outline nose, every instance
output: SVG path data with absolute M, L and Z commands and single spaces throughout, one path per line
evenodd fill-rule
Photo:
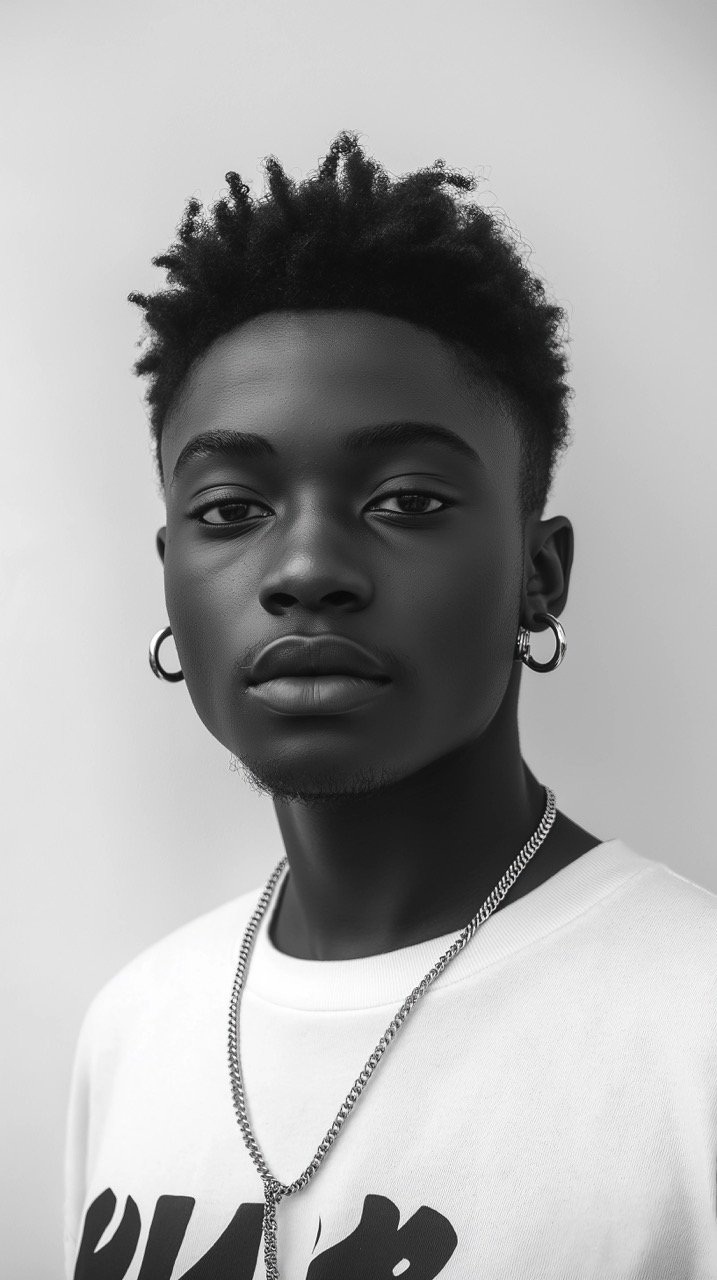
M 321 527 L 315 527 L 310 536 L 288 538 L 281 558 L 268 569 L 260 586 L 259 596 L 261 605 L 270 614 L 280 616 L 291 610 L 354 612 L 365 608 L 373 598 L 374 584 L 371 575 L 359 561 L 355 545 L 345 536 L 337 539 L 323 522 Z

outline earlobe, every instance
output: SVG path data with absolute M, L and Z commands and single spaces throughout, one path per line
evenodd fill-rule
M 157 532 L 156 541 L 157 550 L 162 564 L 164 564 L 166 545 L 166 526 L 162 526 Z

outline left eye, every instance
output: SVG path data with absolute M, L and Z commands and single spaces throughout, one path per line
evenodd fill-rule
M 393 512 L 389 514 L 410 515 L 424 515 L 436 513 L 436 509 L 428 511 L 415 504 L 420 504 L 428 502 L 437 502 L 443 507 L 449 505 L 447 501 L 434 494 L 423 491 L 412 491 L 404 490 L 385 495 L 376 502 L 380 503 L 392 499 L 404 502 L 408 500 L 411 504 L 410 509 L 406 511 Z M 372 504 L 372 509 L 375 509 L 376 504 Z
M 246 523 L 254 517 L 247 516 L 247 510 L 253 507 L 265 512 L 269 510 L 259 502 L 234 498 L 216 501 L 196 510 L 192 514 L 200 523 L 217 528 Z M 389 511 L 385 513 L 397 516 L 419 516 L 435 514 L 452 504 L 447 500 L 427 491 L 400 490 L 384 495 L 373 503 L 369 509 L 387 510 L 381 504 L 393 499 L 400 502 L 409 504 L 409 510 Z M 244 513 L 232 519 L 209 520 L 205 519 L 208 512 L 213 511 L 226 512 L 227 510 L 236 512 L 241 509 Z M 432 510 L 425 509 L 425 504 L 432 502 L 439 505 Z

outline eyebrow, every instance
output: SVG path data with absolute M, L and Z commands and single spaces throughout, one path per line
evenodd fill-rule
M 348 454 L 357 455 L 380 449 L 394 449 L 407 445 L 438 444 L 464 459 L 483 467 L 483 461 L 479 453 L 457 433 L 437 423 L 406 421 L 393 421 L 353 429 L 343 440 L 342 446 Z M 278 451 L 269 439 L 258 434 L 234 429 L 205 431 L 192 438 L 181 451 L 175 465 L 170 483 L 170 489 L 193 461 L 224 456 L 233 460 L 253 460 L 263 457 L 278 457 Z

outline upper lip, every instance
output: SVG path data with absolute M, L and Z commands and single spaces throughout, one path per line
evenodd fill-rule
M 248 679 L 248 684 L 256 684 L 279 676 L 333 674 L 344 674 L 376 679 L 389 679 L 374 656 L 356 642 L 338 635 L 323 634 L 319 636 L 293 635 L 285 636 L 270 642 L 260 653 L 251 668 Z

